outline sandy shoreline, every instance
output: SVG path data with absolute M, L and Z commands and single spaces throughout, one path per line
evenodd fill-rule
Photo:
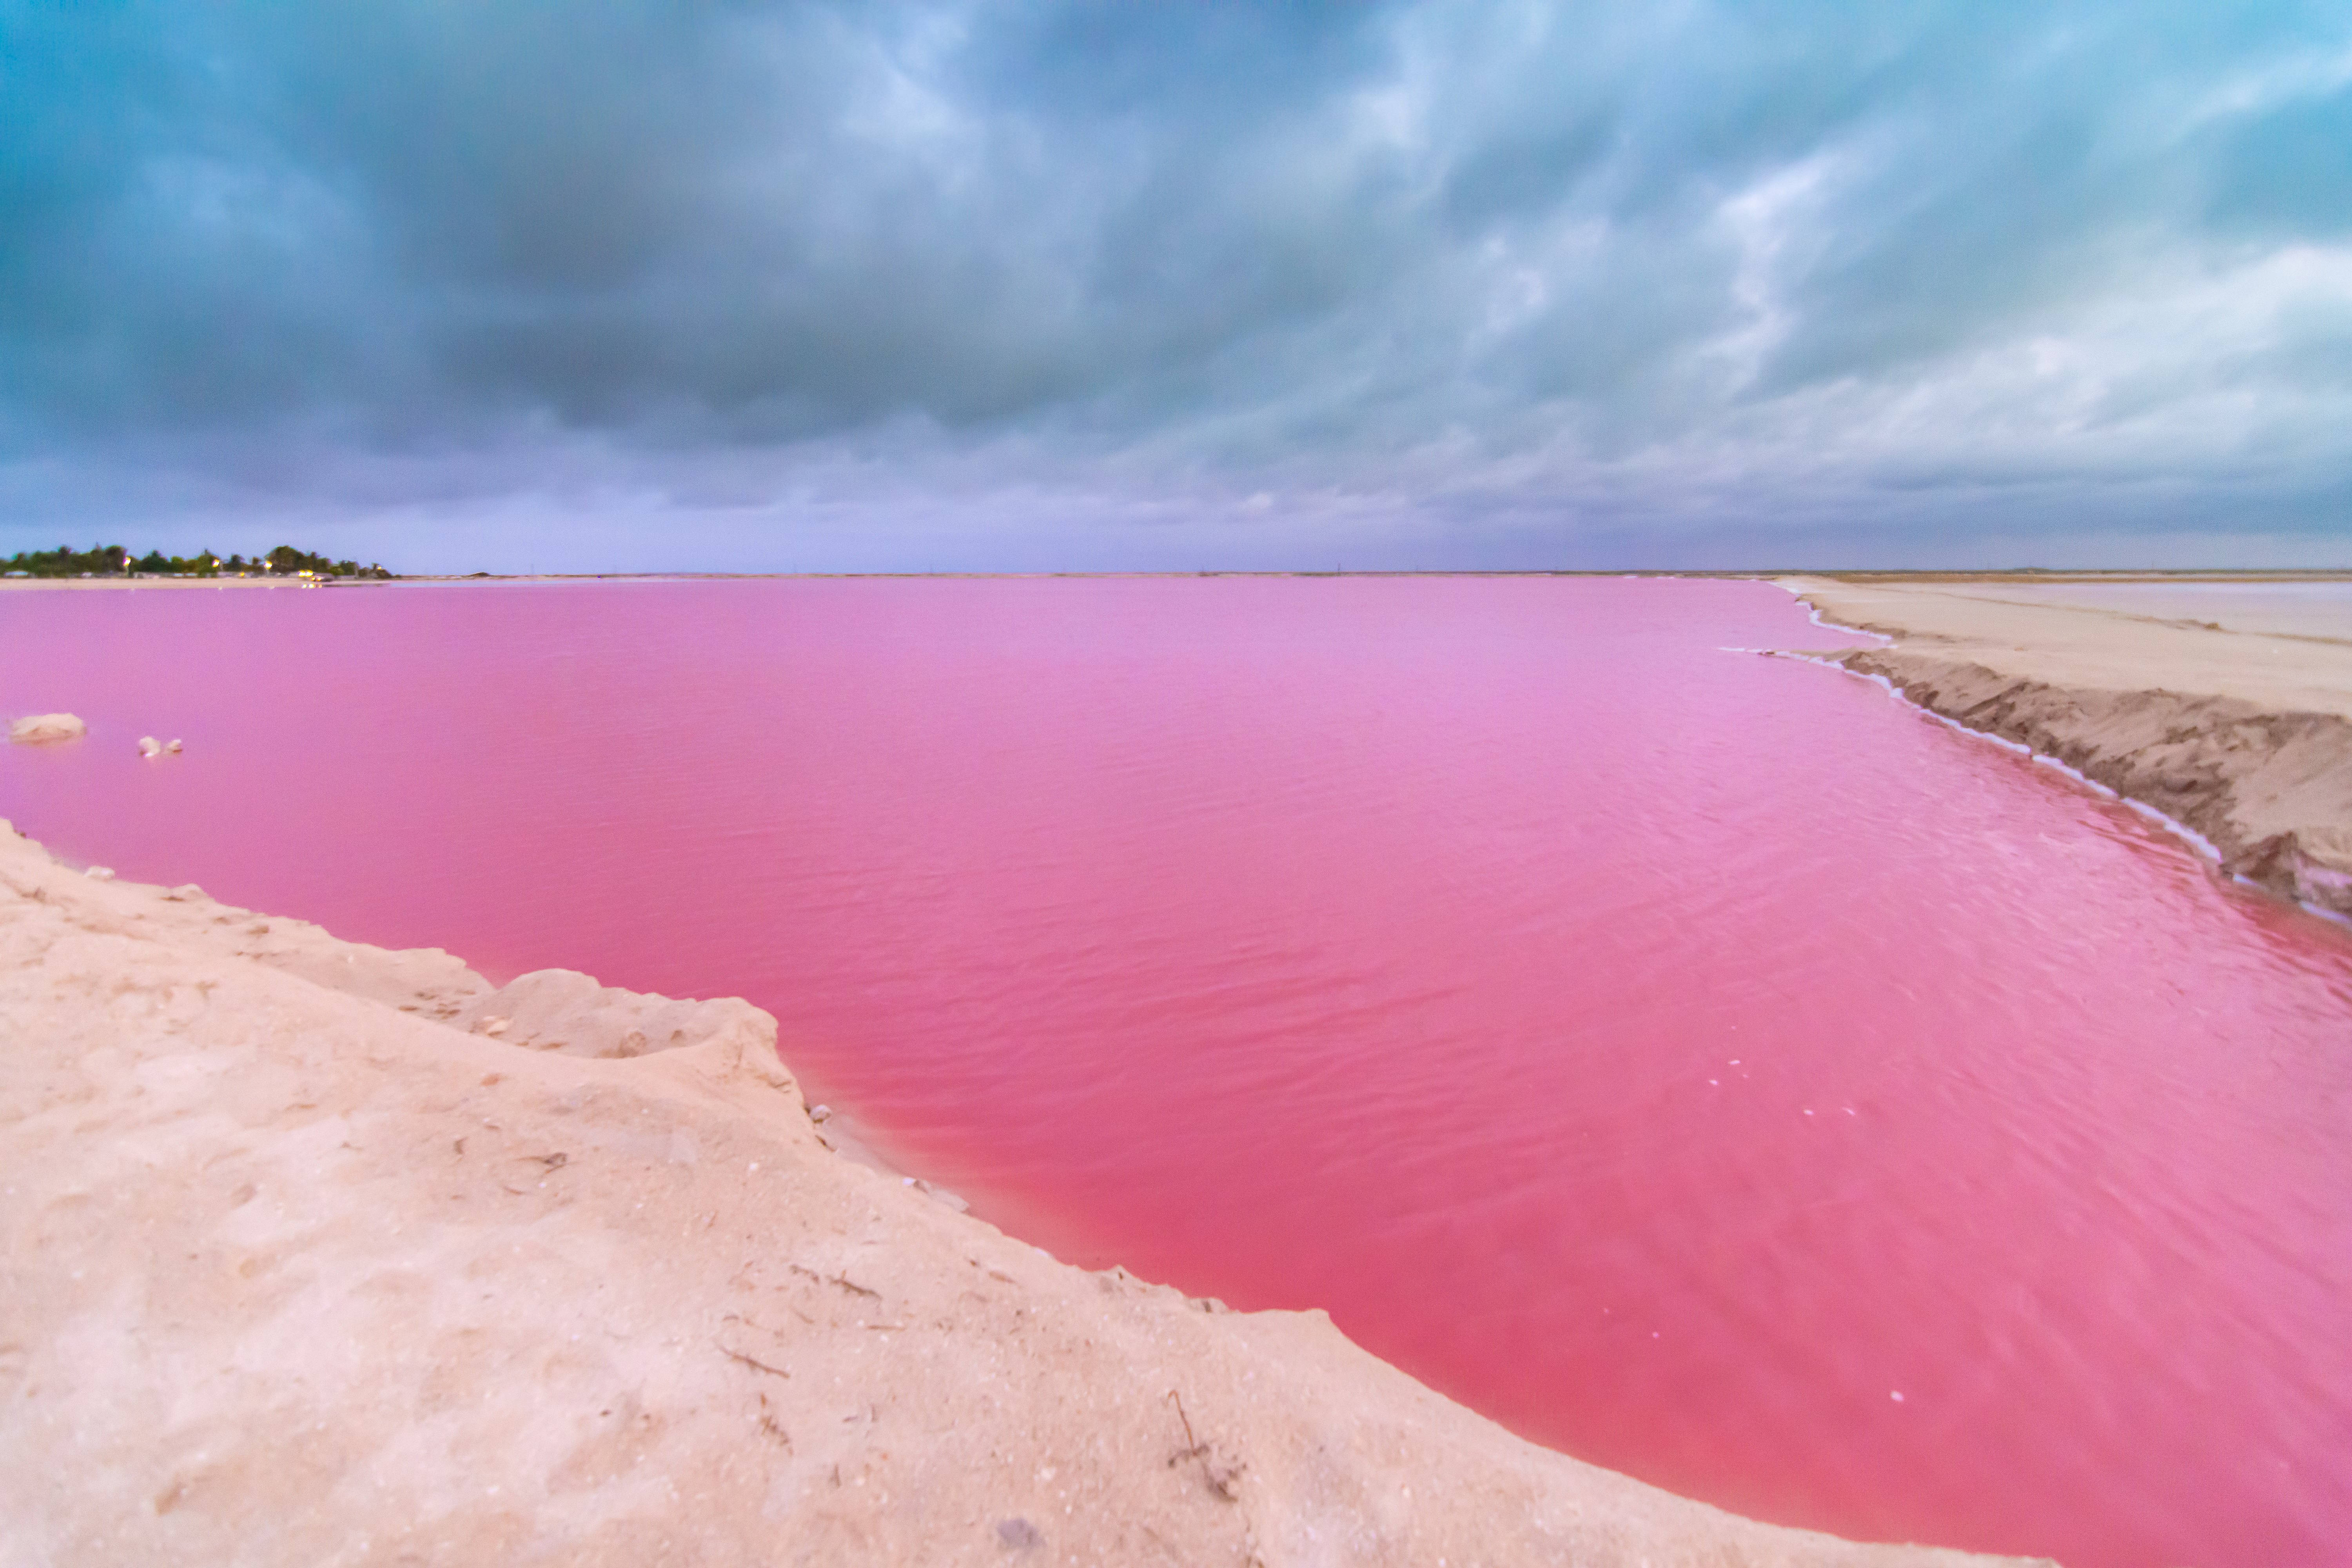
M 177 890 L 94 879 L 0 832 L 0 1018 L 5 1018 L 6 1284 L 0 1299 L 0 1563 L 535 1561 L 569 1563 L 1954 1563 L 1986 1560 L 1759 1526 L 1528 1445 L 1356 1349 L 1319 1313 L 1234 1313 L 1118 1272 L 1082 1272 L 824 1146 L 774 1047 L 774 1021 L 743 1002 L 666 1003 L 548 971 L 498 991 L 445 952 L 389 952 Z
M 2082 774 L 2190 828 L 2211 846 L 2225 873 L 2321 912 L 2352 918 L 2352 582 L 2339 597 L 2307 576 L 2264 587 L 2243 579 L 2140 582 L 2036 578 L 1780 578 L 1829 622 L 1890 637 L 1890 647 L 1811 655 L 1885 680 L 1930 712 L 2061 761 Z
M 8 1279 L 0 1292 L 0 1563 L 356 1563 L 524 1558 L 564 1563 L 1953 1563 L 1995 1561 L 1916 1548 L 1858 1545 L 1746 1521 L 1525 1443 L 1355 1348 L 1319 1313 L 1236 1313 L 1126 1276 L 1064 1266 L 887 1168 L 844 1117 L 813 1122 L 764 1014 L 742 1002 L 669 1003 L 547 971 L 499 989 L 439 951 L 386 952 L 180 890 L 93 879 L 0 830 L 0 1018 L 13 1045 L 0 1083 Z M 1784 578 L 1826 620 L 1885 633 L 1890 647 L 1820 653 L 1958 722 L 2047 752 L 2204 833 L 2231 869 L 2280 895 L 2352 913 L 2352 632 L 2336 637 L 2335 608 L 2248 597 L 2171 616 L 2171 584 L 2095 583 Z

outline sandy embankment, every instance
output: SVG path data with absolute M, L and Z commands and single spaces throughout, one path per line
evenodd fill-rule
M 178 891 L 91 879 L 0 830 L 5 1284 L 0 1287 L 0 1563 L 907 1563 L 1959 1564 L 1959 1553 L 1857 1545 L 1747 1522 L 1528 1445 L 1355 1349 L 1318 1313 L 1235 1314 L 1122 1274 L 1081 1272 L 826 1148 L 774 1050 L 774 1021 L 743 1002 L 670 1003 L 543 974 L 499 992 L 439 951 L 388 952 Z
M 2308 587 L 2270 588 L 2255 583 L 2198 584 L 2000 578 L 1911 580 L 1783 578 L 1828 621 L 1889 636 L 1894 646 L 1816 655 L 1890 681 L 1914 701 L 1960 724 L 2032 747 L 2198 831 L 2219 850 L 2223 869 L 2281 897 L 2352 916 L 2352 596 L 2316 598 Z

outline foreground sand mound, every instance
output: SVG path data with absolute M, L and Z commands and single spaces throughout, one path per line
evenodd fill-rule
M 757 1047 L 774 1054 L 777 1026 L 771 1016 L 740 999 L 682 1001 L 600 985 L 593 978 L 572 970 L 548 969 L 524 974 L 505 986 L 466 1002 L 447 1020 L 457 1026 L 526 1048 L 604 1059 L 640 1057 L 658 1051 L 733 1041 L 740 1048 Z
M 685 1003 L 607 991 L 583 975 L 544 971 L 497 990 L 444 952 L 380 951 L 179 890 L 91 882 L 0 829 L 0 1163 L 7 1275 L 0 1283 L 0 1563 L 1064 1563 L 1953 1564 L 1981 1560 L 1754 1525 L 1526 1444 L 1357 1350 L 1319 1313 L 1234 1314 L 1124 1275 L 1070 1268 L 824 1147 L 775 1050 L 773 1020 L 741 1002 Z

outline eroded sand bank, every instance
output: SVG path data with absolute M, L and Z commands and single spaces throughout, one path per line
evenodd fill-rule
M 774 1049 L 774 1021 L 742 1002 L 665 1003 L 550 973 L 497 993 L 452 956 L 346 944 L 310 926 L 216 905 L 199 891 L 96 881 L 0 830 L 0 1118 L 6 1279 L 0 1289 L 0 1563 L 578 1563 L 1960 1564 L 1959 1553 L 1861 1545 L 1749 1523 L 1526 1444 L 1354 1348 L 1318 1313 L 1235 1313 L 1125 1276 L 1080 1272 L 825 1146 Z
M 1781 580 L 1830 621 L 1893 637 L 1892 647 L 1816 655 L 1887 679 L 1922 706 L 1964 725 L 2032 747 L 2198 831 L 2219 850 L 2223 868 L 2282 897 L 2352 916 L 2352 584 L 2340 596 L 2306 579 L 2285 584 L 2082 581 L 2006 578 L 1901 580 L 1804 577 Z

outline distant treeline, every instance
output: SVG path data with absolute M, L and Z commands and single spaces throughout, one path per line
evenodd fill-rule
M 121 576 L 131 574 L 210 576 L 235 574 L 297 575 L 305 572 L 322 576 L 389 578 L 393 574 L 377 563 L 362 566 L 352 560 L 335 561 L 283 544 L 251 561 L 236 553 L 223 559 L 205 550 L 191 557 L 167 556 L 155 549 L 135 559 L 127 546 L 100 544 L 84 552 L 62 545 L 54 550 L 20 552 L 0 565 L 5 574 L 41 577 Z

